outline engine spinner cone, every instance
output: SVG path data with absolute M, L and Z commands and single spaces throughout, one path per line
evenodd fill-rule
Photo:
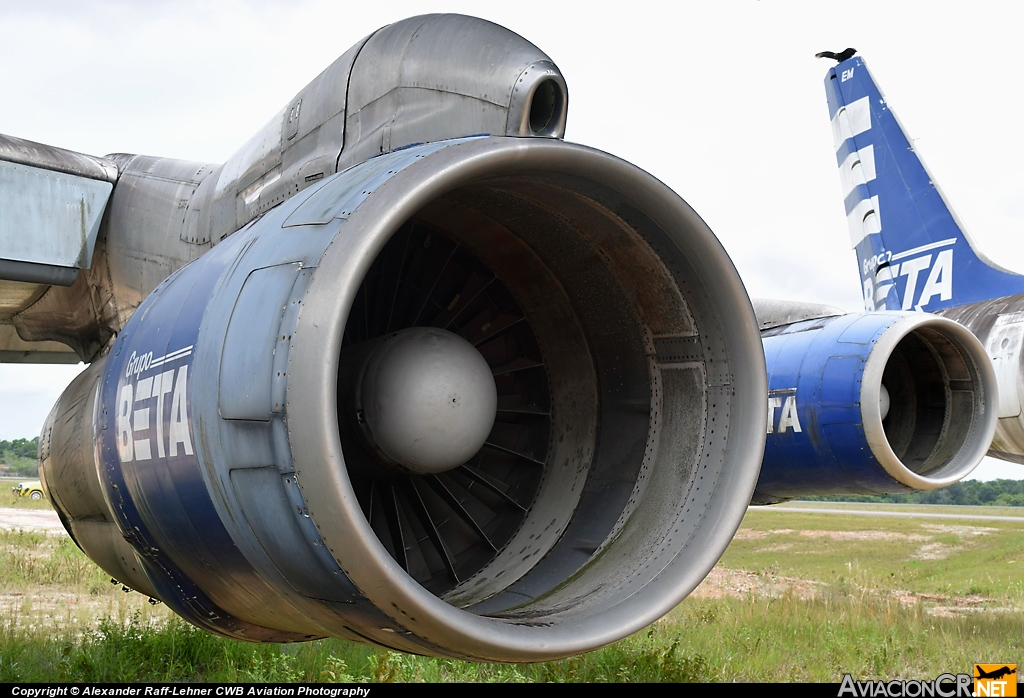
M 379 451 L 396 464 L 416 474 L 435 474 L 458 467 L 470 459 L 484 444 L 493 426 L 496 414 L 497 394 L 491 370 L 481 354 L 465 339 L 445 330 L 426 327 L 413 327 L 393 334 L 380 345 L 369 360 L 363 375 L 361 395 L 363 417 L 370 436 Z

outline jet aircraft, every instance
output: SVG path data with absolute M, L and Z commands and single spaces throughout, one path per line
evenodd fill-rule
M 861 56 L 851 56 L 829 69 L 824 81 L 851 242 L 857 256 L 866 310 L 920 310 L 956 320 L 977 335 L 993 364 L 998 383 L 998 399 L 993 404 L 999 421 L 989 452 L 992 457 L 1024 464 L 1024 416 L 1021 403 L 1024 332 L 1024 276 L 1001 267 L 981 251 L 930 173 Z
M 212 633 L 254 641 L 290 642 L 332 636 L 418 654 L 498 661 L 547 660 L 593 649 L 640 629 L 668 612 L 704 578 L 728 545 L 751 500 L 770 502 L 810 493 L 902 491 L 943 486 L 971 471 L 992 438 L 994 374 L 976 338 L 950 319 L 904 311 L 845 314 L 806 303 L 751 302 L 727 254 L 703 220 L 669 188 L 637 167 L 597 150 L 563 141 L 570 93 L 559 67 L 537 47 L 501 26 L 462 15 L 425 15 L 386 26 L 360 41 L 302 89 L 228 160 L 218 164 L 130 154 L 91 156 L 7 136 L 0 137 L 0 360 L 90 363 L 57 401 L 40 437 L 43 488 L 74 541 L 110 575 Z
M 1000 679 L 1006 676 L 1016 673 L 1016 669 L 1005 666 L 992 670 L 991 672 L 987 672 L 979 668 L 976 670 L 977 676 L 974 678 L 995 679 Z

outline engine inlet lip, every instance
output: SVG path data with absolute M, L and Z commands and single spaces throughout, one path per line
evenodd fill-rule
M 328 300 L 304 302 L 292 338 L 289 358 L 288 425 L 296 472 L 310 515 L 343 571 L 370 601 L 410 632 L 440 647 L 447 656 L 506 661 L 540 661 L 581 653 L 614 642 L 662 617 L 698 585 L 712 568 L 738 528 L 757 479 L 765 439 L 763 396 L 767 390 L 761 341 L 746 292 L 724 249 L 701 219 L 676 194 L 641 169 L 600 151 L 552 140 L 491 137 L 456 142 L 395 173 L 356 208 L 320 260 L 305 297 Z M 729 316 L 732 321 L 717 329 L 733 353 L 728 359 L 734 362 L 732 415 L 735 426 L 729 437 L 730 467 L 722 469 L 717 485 L 730 494 L 711 498 L 702 520 L 716 524 L 700 526 L 682 555 L 658 562 L 660 569 L 641 590 L 615 605 L 562 624 L 556 615 L 531 622 L 481 617 L 449 605 L 417 584 L 399 566 L 375 536 L 359 506 L 346 471 L 337 424 L 336 382 L 337 358 L 352 301 L 368 269 L 391 235 L 422 207 L 453 189 L 494 176 L 535 176 L 539 174 L 566 175 L 597 182 L 631 198 L 694 262 L 703 284 L 717 277 L 732 281 L 719 285 L 714 298 L 702 299 L 709 311 L 708 327 Z M 393 647 L 402 644 L 400 634 L 366 631 L 367 635 Z M 329 373 L 324 377 L 325 356 Z
M 922 313 L 903 316 L 890 326 L 878 341 L 865 366 L 862 379 L 861 416 L 866 438 L 879 463 L 894 480 L 914 490 L 934 490 L 954 484 L 970 474 L 987 451 L 995 432 L 997 421 L 995 411 L 988 406 L 995 402 L 997 385 L 994 370 L 977 338 L 967 329 L 955 321 L 939 316 Z M 893 450 L 884 429 L 879 401 L 883 374 L 889 360 L 899 343 L 913 331 L 927 328 L 938 330 L 960 348 L 979 380 L 975 402 L 973 437 L 954 457 L 953 462 L 944 468 L 950 472 L 941 477 L 924 476 L 914 472 L 903 463 Z M 959 461 L 960 467 L 949 467 Z

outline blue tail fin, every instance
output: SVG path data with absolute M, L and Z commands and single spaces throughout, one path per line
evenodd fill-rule
M 927 170 L 861 58 L 855 56 L 837 64 L 826 76 L 825 86 L 852 245 L 857 251 L 866 308 L 870 310 L 934 310 L 1024 293 L 1024 276 L 1000 268 L 978 251 Z

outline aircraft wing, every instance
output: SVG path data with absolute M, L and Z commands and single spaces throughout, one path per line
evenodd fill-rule
M 32 322 L 25 322 L 23 313 L 42 301 L 54 286 L 64 287 L 73 285 L 83 270 L 91 266 L 103 214 L 117 178 L 117 168 L 113 161 L 0 134 L 0 297 L 0 362 L 39 363 L 76 363 L 82 358 L 69 345 L 57 340 L 58 335 L 40 339 Z

